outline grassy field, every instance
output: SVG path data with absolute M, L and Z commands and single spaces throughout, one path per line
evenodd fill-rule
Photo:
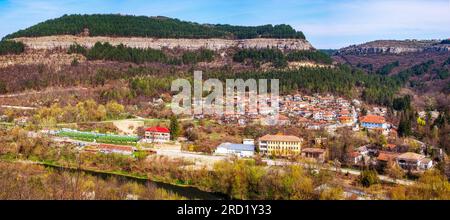
M 138 137 L 134 136 L 124 136 L 118 135 L 104 134 L 88 132 L 65 131 L 64 131 L 58 132 L 58 136 L 65 137 L 67 137 L 78 140 L 91 142 L 95 141 L 100 143 L 117 144 L 121 144 L 136 145 L 139 139 Z

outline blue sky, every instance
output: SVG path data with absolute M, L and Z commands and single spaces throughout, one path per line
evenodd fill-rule
M 115 13 L 152 16 L 159 15 L 177 18 L 202 23 L 225 23 L 239 25 L 253 25 L 286 23 L 304 32 L 308 40 L 317 48 L 338 48 L 350 45 L 378 39 L 437 39 L 450 38 L 450 0 L 303 0 L 226 0 L 221 1 L 211 0 L 127 0 L 123 1 L 115 0 L 0 0 L 0 38 L 7 34 L 30 26 L 47 19 L 59 17 L 64 14 L 70 14 Z

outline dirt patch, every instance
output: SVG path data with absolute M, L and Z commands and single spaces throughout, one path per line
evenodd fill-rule
M 124 120 L 114 121 L 113 123 L 119 130 L 121 134 L 129 135 L 133 135 L 136 134 L 136 129 L 139 127 L 144 126 L 144 123 L 145 122 L 134 119 L 127 119 L 129 120 Z

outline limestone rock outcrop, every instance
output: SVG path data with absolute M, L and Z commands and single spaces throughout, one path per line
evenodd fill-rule
M 244 48 L 262 48 L 273 47 L 281 49 L 298 50 L 310 50 L 315 48 L 307 41 L 302 39 L 283 39 L 263 38 L 249 39 L 235 40 L 212 38 L 214 39 L 165 39 L 134 37 L 87 37 L 67 35 L 60 35 L 58 36 L 31 37 L 16 38 L 12 40 L 23 42 L 27 48 L 36 49 L 45 49 L 49 50 L 57 48 L 67 48 L 72 44 L 76 43 L 85 47 L 92 47 L 97 42 L 108 42 L 113 45 L 123 44 L 128 47 L 139 48 L 147 48 L 158 49 L 167 48 L 172 49 L 177 48 L 189 50 L 194 50 L 204 48 L 215 50 L 227 49 L 231 47 Z
M 400 54 L 405 53 L 428 52 L 450 52 L 450 44 L 440 44 L 440 41 L 436 40 L 421 40 L 423 41 L 415 40 L 406 40 L 402 41 L 396 40 L 379 40 L 357 45 L 352 45 L 338 50 L 337 55 L 359 55 L 382 54 Z

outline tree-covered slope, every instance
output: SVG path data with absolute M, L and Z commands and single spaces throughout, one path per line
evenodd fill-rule
M 225 38 L 238 39 L 261 38 L 296 38 L 305 39 L 303 33 L 292 28 L 291 26 L 283 24 L 279 25 L 245 26 L 217 25 L 201 24 L 163 17 L 132 16 L 130 15 L 105 14 L 95 14 L 91 15 L 65 15 L 59 18 L 47 20 L 23 30 L 21 30 L 6 36 L 4 39 L 20 37 L 32 37 L 58 35 L 68 34 L 69 35 L 74 35 L 82 33 L 85 28 L 88 28 L 90 36 L 135 36 L 146 37 L 169 38 Z

